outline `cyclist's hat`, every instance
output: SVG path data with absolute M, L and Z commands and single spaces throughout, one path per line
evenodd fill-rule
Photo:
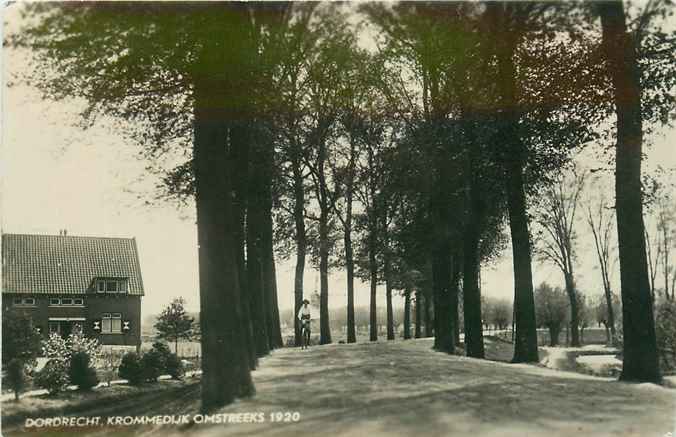
M 309 304 L 310 302 L 306 299 L 304 299 L 302 303 L 305 304 Z

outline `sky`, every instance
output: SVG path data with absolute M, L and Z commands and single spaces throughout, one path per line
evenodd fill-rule
M 138 151 L 133 144 L 126 143 L 110 121 L 104 119 L 86 131 L 77 127 L 81 102 L 68 100 L 56 103 L 42 100 L 38 91 L 25 85 L 10 85 L 27 64 L 27 53 L 4 49 L 2 59 L 2 146 L 0 150 L 0 225 L 4 233 L 29 233 L 58 235 L 60 229 L 67 229 L 70 235 L 136 237 L 146 295 L 143 301 L 143 314 L 158 313 L 173 297 L 184 296 L 190 311 L 199 311 L 197 244 L 194 206 L 179 208 L 169 204 L 146 206 L 143 201 L 150 196 L 157 180 L 145 171 L 145 163 L 137 158 Z M 601 293 L 600 273 L 596 267 L 592 236 L 580 221 L 576 270 L 578 287 L 590 296 Z M 482 295 L 510 299 L 513 295 L 511 252 L 509 246 L 497 260 L 482 268 Z M 676 131 L 669 128 L 653 139 L 654 145 L 647 152 L 646 169 L 659 165 L 668 169 L 676 169 L 676 157 L 673 147 L 676 142 Z M 294 265 L 292 261 L 278 261 L 277 276 L 280 309 L 292 308 Z M 346 302 L 346 279 L 343 271 L 335 271 L 329 277 L 329 307 L 344 307 Z M 533 265 L 535 285 L 545 280 L 554 285 L 563 285 L 562 274 L 549 265 L 535 261 Z M 357 281 L 355 293 L 356 306 L 367 306 L 369 302 L 368 284 Z M 305 276 L 306 294 L 318 288 L 318 272 L 307 267 Z M 11 7 L 3 12 L 5 25 L 9 30 L 18 24 L 20 18 Z M 584 165 L 594 166 L 597 160 L 592 146 L 577 159 Z M 612 185 L 611 174 L 607 174 L 587 191 L 593 192 Z M 382 285 L 378 289 L 378 306 L 385 305 L 385 290 Z M 613 279 L 616 290 L 619 275 L 616 265 Z M 404 298 L 396 296 L 394 304 L 402 307 Z

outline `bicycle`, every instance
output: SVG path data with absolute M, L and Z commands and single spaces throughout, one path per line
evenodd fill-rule
M 309 347 L 310 343 L 310 337 L 311 333 L 310 326 L 310 319 L 306 319 L 301 321 L 301 349 L 305 349 Z

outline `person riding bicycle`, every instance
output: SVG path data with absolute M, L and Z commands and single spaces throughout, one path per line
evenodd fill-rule
M 310 303 L 307 299 L 303 299 L 303 304 L 298 313 L 297 317 L 301 324 L 302 342 L 302 346 L 308 347 L 309 343 L 311 326 L 311 314 L 309 304 Z

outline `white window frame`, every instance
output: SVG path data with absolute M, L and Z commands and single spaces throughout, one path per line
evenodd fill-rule
M 62 298 L 61 301 L 61 305 L 66 306 L 72 306 L 73 304 L 73 299 L 71 298 Z M 69 303 L 66 302 L 69 301 Z
M 14 306 L 27 307 L 32 307 L 36 306 L 36 299 L 33 297 L 16 297 L 14 298 L 13 299 L 13 304 Z
M 101 334 L 122 334 L 122 313 L 103 313 L 101 319 Z
M 61 304 L 61 299 L 59 298 L 50 298 L 49 301 L 49 305 L 52 306 L 57 306 Z
M 108 279 L 101 279 L 96 281 L 96 292 L 99 293 L 122 294 L 126 294 L 126 280 Z M 115 290 L 112 289 L 112 284 L 114 284 Z M 111 286 L 109 289 L 109 284 Z
M 84 306 L 84 299 L 82 298 L 73 298 L 73 306 Z M 79 304 L 78 302 L 79 300 Z

